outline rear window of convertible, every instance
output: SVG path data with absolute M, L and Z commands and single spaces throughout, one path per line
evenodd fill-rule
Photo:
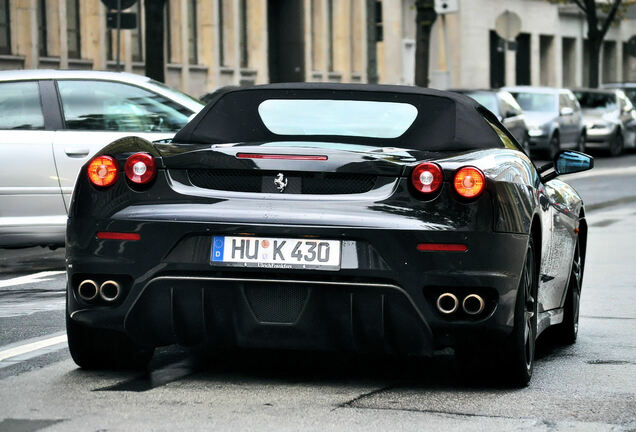
M 259 116 L 266 127 L 270 132 L 280 135 L 291 135 L 295 136 L 306 135 L 324 135 L 378 138 L 397 138 L 406 132 L 416 119 L 418 112 L 416 107 L 407 103 L 372 101 L 313 99 L 269 99 L 260 103 L 258 107 Z

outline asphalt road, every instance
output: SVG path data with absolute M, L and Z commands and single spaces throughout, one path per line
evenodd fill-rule
M 590 229 L 587 264 L 582 297 L 579 340 L 575 346 L 564 347 L 554 344 L 548 334 L 540 339 L 534 377 L 528 389 L 509 389 L 481 379 L 465 380 L 451 356 L 442 353 L 430 361 L 404 364 L 384 359 L 353 359 L 332 355 L 275 354 L 219 356 L 174 347 L 158 350 L 147 373 L 123 372 L 90 372 L 79 370 L 71 360 L 65 344 L 64 321 L 64 250 L 50 251 L 44 249 L 0 250 L 0 431 L 71 430 L 91 431 L 122 430 L 373 430 L 565 430 L 636 431 L 636 289 L 633 246 L 636 241 L 636 153 L 616 159 L 598 158 L 595 170 L 566 177 L 583 196 L 587 204 Z

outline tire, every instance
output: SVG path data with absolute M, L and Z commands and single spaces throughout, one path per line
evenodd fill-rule
M 610 143 L 609 148 L 609 152 L 612 157 L 616 157 L 621 155 L 624 150 L 624 141 L 622 133 L 618 130 L 615 134 L 614 137 Z
M 526 130 L 522 143 L 521 144 L 522 148 L 526 154 L 526 155 L 530 157 L 531 156 L 530 143 L 530 139 L 528 134 Z
M 583 131 L 580 136 L 578 141 L 577 144 L 576 150 L 584 153 L 586 150 L 586 135 L 585 131 Z
M 547 156 L 550 161 L 554 160 L 557 154 L 560 150 L 560 139 L 557 131 L 552 136 L 549 142 L 549 147 L 547 151 Z
M 533 373 L 537 331 L 537 275 L 533 242 L 531 237 L 528 246 L 523 270 L 520 280 L 516 299 L 513 332 L 504 348 L 504 356 L 502 362 L 508 383 L 516 387 L 524 387 L 528 385 Z
M 564 317 L 563 322 L 556 327 L 556 334 L 559 342 L 566 345 L 571 345 L 576 342 L 578 333 L 581 287 L 583 272 L 583 262 L 580 253 L 579 241 L 577 240 L 572 265 L 564 308 Z
M 114 331 L 90 328 L 77 323 L 67 315 L 66 324 L 69 350 L 73 359 L 77 365 L 84 369 L 144 369 L 152 357 L 154 349 L 148 349 L 139 347 L 123 334 Z

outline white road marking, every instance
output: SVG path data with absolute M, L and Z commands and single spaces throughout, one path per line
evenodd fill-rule
M 29 358 L 52 351 L 49 349 L 56 345 L 67 344 L 67 338 L 66 333 L 59 333 L 56 335 L 51 337 L 30 339 L 26 341 L 22 341 L 22 343 L 9 345 L 12 348 L 7 348 L 1 351 L 0 352 L 0 363 L 8 359 L 29 354 Z
M 65 271 L 46 271 L 33 274 L 0 281 L 0 288 L 31 283 L 36 283 L 43 282 L 51 280 L 48 276 L 53 276 L 65 273 Z
M 594 168 L 589 171 L 569 175 L 562 177 L 567 183 L 567 180 L 586 178 L 591 177 L 606 176 L 625 175 L 632 174 L 636 174 L 636 166 L 629 166 L 631 167 L 614 168 L 610 168 L 598 169 Z

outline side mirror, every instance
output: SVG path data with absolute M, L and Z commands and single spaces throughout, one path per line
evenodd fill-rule
M 569 174 L 585 171 L 594 167 L 594 161 L 593 157 L 580 152 L 569 150 L 565 150 L 558 153 L 554 159 L 553 163 L 547 164 L 538 169 L 540 175 L 543 182 L 549 181 L 560 175 Z
M 568 107 L 564 107 L 560 109 L 560 115 L 563 116 L 570 116 L 574 114 L 574 110 L 572 108 Z
M 581 152 L 566 150 L 558 153 L 554 160 L 555 171 L 557 175 L 568 174 L 589 170 L 594 167 L 594 159 L 590 156 Z

